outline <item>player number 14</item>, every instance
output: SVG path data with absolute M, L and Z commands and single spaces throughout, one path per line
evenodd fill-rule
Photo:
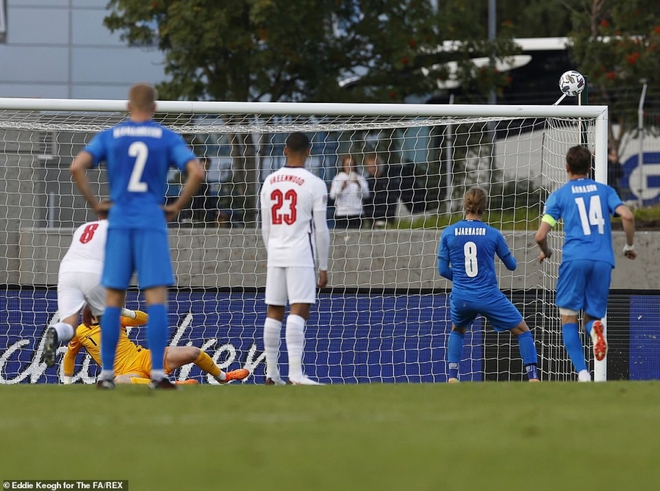
M 576 197 L 575 201 L 578 208 L 582 227 L 584 235 L 591 235 L 591 226 L 597 226 L 599 235 L 604 233 L 604 221 L 601 203 L 599 195 L 592 195 L 589 200 L 589 205 L 587 210 L 585 201 L 583 197 Z

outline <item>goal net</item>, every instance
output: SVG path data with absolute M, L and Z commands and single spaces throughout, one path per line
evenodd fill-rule
M 596 179 L 606 180 L 606 107 L 554 106 L 366 105 L 191 102 L 160 102 L 156 119 L 184 136 L 198 156 L 207 158 L 207 181 L 201 194 L 169 227 L 176 282 L 169 295 L 170 345 L 201 347 L 224 369 L 246 367 L 253 372 L 247 382 L 264 383 L 263 330 L 264 317 L 265 253 L 260 234 L 257 197 L 262 179 L 284 164 L 284 139 L 293 131 L 306 132 L 313 144 L 307 167 L 330 185 L 345 155 L 352 154 L 361 173 L 367 174 L 369 157 L 377 155 L 378 176 L 360 228 L 336 229 L 335 207 L 330 203 L 328 217 L 331 235 L 329 287 L 320 293 L 307 325 L 304 364 L 306 374 L 327 383 L 404 382 L 440 382 L 446 380 L 445 350 L 450 329 L 449 296 L 451 285 L 437 274 L 437 249 L 443 228 L 462 218 L 461 199 L 466 189 L 478 184 L 490 192 L 488 223 L 502 230 L 519 266 L 513 273 L 497 262 L 501 289 L 510 297 L 532 328 L 539 353 L 540 371 L 543 380 L 568 380 L 574 376 L 562 345 L 559 316 L 553 303 L 559 255 L 540 267 L 533 238 L 546 196 L 565 181 L 564 156 L 569 147 L 582 142 L 596 153 Z M 95 218 L 70 180 L 70 162 L 95 133 L 125 119 L 125 101 L 0 99 L 0 383 L 57 383 L 65 345 L 59 349 L 57 366 L 47 369 L 42 359 L 44 329 L 58 320 L 56 289 L 59 263 L 69 245 L 74 228 Z M 524 380 L 517 342 L 507 333 L 498 335 L 479 317 L 466 336 L 460 373 L 462 380 Z M 83 352 L 78 355 L 74 380 L 92 383 L 100 368 Z M 104 167 L 87 172 L 99 198 L 109 196 Z M 173 377 L 216 383 L 193 365 L 174 372 Z M 182 176 L 171 172 L 166 200 L 174 200 L 181 188 Z M 137 287 L 128 292 L 128 308 L 146 308 Z M 129 337 L 145 346 L 146 328 L 132 328 Z M 563 237 L 560 228 L 551 235 L 551 246 L 558 251 Z M 286 374 L 286 345 L 282 339 L 282 372 Z

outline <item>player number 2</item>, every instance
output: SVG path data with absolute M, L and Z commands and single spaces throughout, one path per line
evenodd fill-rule
M 129 156 L 136 158 L 132 173 L 131 174 L 128 186 L 128 191 L 135 192 L 146 192 L 148 189 L 147 183 L 141 181 L 148 155 L 149 151 L 147 146 L 144 142 L 136 141 L 129 146 L 128 152 Z
M 575 201 L 578 208 L 582 227 L 584 235 L 591 235 L 591 226 L 597 226 L 599 235 L 604 233 L 604 221 L 601 203 L 599 195 L 592 195 L 589 200 L 589 208 L 587 211 L 584 197 L 576 197 Z
M 295 190 L 289 190 L 284 193 L 281 190 L 277 189 L 272 191 L 271 195 L 271 199 L 274 203 L 271 209 L 272 217 L 272 225 L 279 225 L 283 223 L 289 225 L 295 223 L 297 216 L 297 211 L 296 207 L 297 203 L 297 194 Z M 286 213 L 281 212 L 286 200 L 290 212 Z
M 476 277 L 478 273 L 477 248 L 474 242 L 469 241 L 464 244 L 465 268 L 466 275 L 469 277 Z

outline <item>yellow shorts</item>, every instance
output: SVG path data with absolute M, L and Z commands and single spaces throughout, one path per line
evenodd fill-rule
M 121 373 L 116 373 L 116 375 L 131 375 L 143 378 L 150 378 L 152 365 L 151 352 L 149 349 L 142 348 L 134 358 L 122 368 Z M 164 367 L 166 374 L 170 375 L 172 371 L 167 363 L 167 354 L 168 348 L 166 348 L 165 353 Z

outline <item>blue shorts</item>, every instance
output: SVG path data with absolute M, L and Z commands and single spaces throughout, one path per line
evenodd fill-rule
M 168 234 L 166 230 L 115 228 L 109 228 L 107 233 L 106 254 L 101 283 L 106 287 L 119 290 L 126 290 L 130 284 L 132 274 L 137 270 L 139 287 L 143 289 L 160 286 L 169 286 L 175 283 L 171 262 Z
M 481 314 L 491 323 L 494 330 L 499 332 L 511 330 L 522 322 L 523 318 L 519 311 L 501 291 L 498 290 L 486 300 L 482 298 L 476 299 L 468 299 L 456 297 L 452 292 L 450 306 L 452 324 L 458 327 L 466 327 L 473 322 L 477 315 Z
M 559 268 L 559 273 L 556 290 L 556 305 L 560 308 L 570 309 L 578 312 L 582 310 L 591 317 L 599 319 L 603 318 L 606 314 L 612 270 L 612 266 L 608 262 L 600 261 L 581 260 L 575 261 L 562 262 Z

